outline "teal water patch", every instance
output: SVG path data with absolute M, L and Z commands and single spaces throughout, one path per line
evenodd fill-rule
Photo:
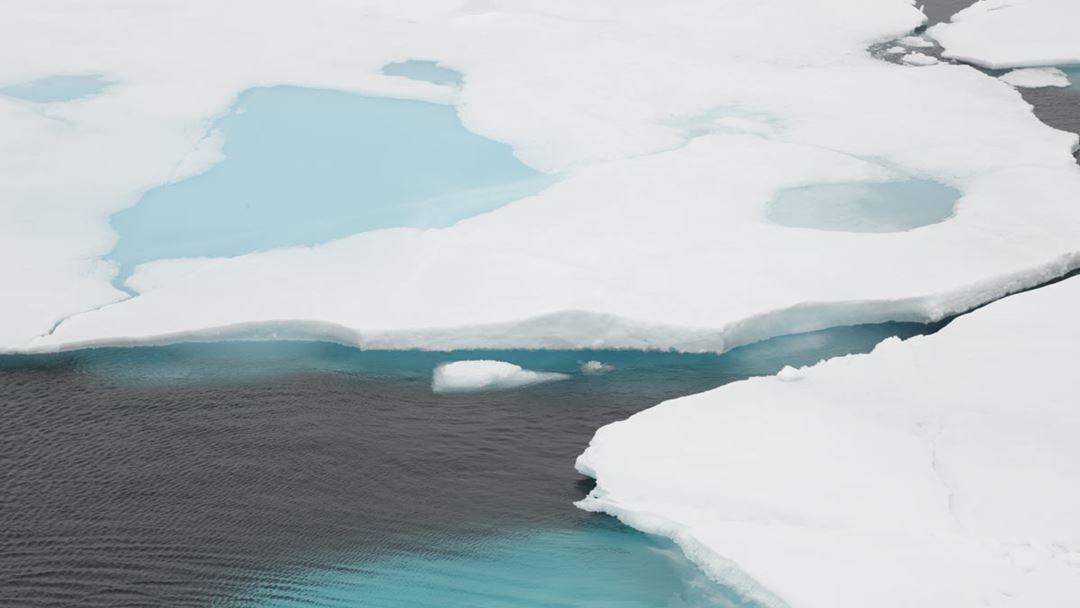
M 936 331 L 946 322 L 928 324 L 892 322 L 839 327 L 777 337 L 743 346 L 721 354 L 626 350 L 459 350 L 452 351 L 366 350 L 320 341 L 270 341 L 192 342 L 160 346 L 99 348 L 40 355 L 0 355 L 0 372 L 21 369 L 58 369 L 101 377 L 127 385 L 160 385 L 253 382 L 326 371 L 359 376 L 384 378 L 430 384 L 434 367 L 453 361 L 488 359 L 509 362 L 530 370 L 570 374 L 568 381 L 522 388 L 514 390 L 556 395 L 586 391 L 631 395 L 646 393 L 681 394 L 696 392 L 748 377 L 775 374 L 785 366 L 806 366 L 831 357 L 867 352 L 884 339 L 894 336 L 904 338 Z M 586 372 L 582 367 L 593 360 L 606 366 L 602 373 Z
M 87 74 L 85 75 L 56 75 L 18 84 L 0 87 L 0 95 L 12 97 L 38 103 L 49 103 L 71 101 L 95 95 L 105 90 L 111 83 L 100 74 Z
M 400 227 L 427 228 L 443 227 L 543 190 L 552 180 L 516 160 L 510 147 L 465 130 L 453 107 L 419 101 L 361 96 L 335 91 L 283 86 L 248 90 L 241 95 L 234 108 L 211 127 L 225 136 L 224 160 L 200 175 L 152 189 L 135 206 L 111 216 L 119 238 L 108 258 L 119 263 L 122 279 L 139 263 L 166 258 L 233 256 L 285 246 L 312 245 L 370 230 Z
M 899 232 L 944 221 L 954 215 L 955 203 L 960 197 L 960 191 L 934 181 L 921 179 L 910 179 L 893 182 L 853 182 L 810 185 L 782 190 L 766 207 L 767 218 L 772 223 L 785 226 L 833 231 L 876 233 Z
M 428 82 L 439 85 L 445 85 L 457 87 L 463 85 L 463 77 L 462 73 L 429 60 L 409 60 L 387 64 L 381 69 L 385 75 L 398 76 Z
M 1080 94 L 1080 65 L 1071 65 L 1069 66 L 1062 66 L 1061 68 L 1065 73 L 1071 83 L 1069 89 L 1074 92 Z
M 713 582 L 683 556 L 671 541 L 645 535 L 605 518 L 594 520 L 578 529 L 526 531 L 507 538 L 455 544 L 435 551 L 347 562 L 337 567 L 275 578 L 236 599 L 231 605 L 258 608 L 353 608 L 359 606 L 377 606 L 381 608 L 436 606 L 443 608 L 534 608 L 560 606 L 608 608 L 719 608 L 749 606 L 731 591 Z

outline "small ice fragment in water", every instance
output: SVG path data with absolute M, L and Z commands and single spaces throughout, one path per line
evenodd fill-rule
M 561 373 L 531 371 L 509 362 L 490 360 L 470 360 L 442 364 L 436 367 L 433 373 L 432 389 L 435 393 L 480 391 L 516 388 L 554 381 L 569 379 L 569 375 Z
M 892 46 L 885 50 L 884 53 L 893 55 L 906 53 L 907 49 L 901 46 Z
M 910 65 L 925 66 L 937 64 L 940 61 L 936 58 L 919 52 L 912 52 L 902 57 L 902 61 Z
M 615 366 L 595 360 L 591 360 L 581 364 L 580 369 L 583 374 L 590 375 L 599 375 L 607 373 L 614 370 Z
M 903 38 L 899 41 L 903 46 L 918 48 L 927 48 L 935 46 L 933 42 L 918 36 L 908 36 Z
M 1031 88 L 1054 87 L 1069 87 L 1071 83 L 1066 73 L 1058 68 L 1049 67 L 1045 68 L 1026 68 L 1013 70 L 999 77 L 999 79 L 1015 87 Z

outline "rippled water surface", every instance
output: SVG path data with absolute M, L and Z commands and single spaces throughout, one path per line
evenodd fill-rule
M 188 344 L 165 347 L 97 350 L 38 357 L 0 357 L 0 401 L 5 422 L 0 427 L 0 605 L 13 606 L 446 606 L 738 606 L 730 593 L 708 581 L 670 545 L 571 506 L 591 487 L 571 466 L 597 428 L 667 398 L 847 352 L 864 351 L 888 334 L 908 335 L 928 329 L 911 323 L 838 329 L 771 340 L 720 356 L 629 352 L 365 352 L 325 343 Z M 571 380 L 504 392 L 434 395 L 430 387 L 432 367 L 441 362 L 479 357 L 504 359 L 532 369 L 571 373 Z M 578 368 L 589 359 L 615 365 L 610 374 L 585 375 Z

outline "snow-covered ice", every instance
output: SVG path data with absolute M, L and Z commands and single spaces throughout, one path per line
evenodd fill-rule
M 458 392 L 466 392 L 510 389 L 571 378 L 567 374 L 551 372 L 540 372 L 528 370 L 508 362 L 492 360 L 468 360 L 441 364 L 434 369 L 432 387 L 435 393 Z
M 912 52 L 905 55 L 901 58 L 903 62 L 911 65 L 922 66 L 935 65 L 940 61 L 935 57 L 919 52 Z
M 280 3 L 196 1 L 174 4 L 119 0 L 109 12 L 92 6 L 21 2 L 0 21 L 0 47 L 18 60 L 0 65 L 0 82 L 25 82 L 55 74 L 98 73 L 117 84 L 92 97 L 50 106 L 47 112 L 0 97 L 0 249 L 0 284 L 16 296 L 0 303 L 0 349 L 19 351 L 233 336 L 264 330 L 387 348 L 513 347 L 723 349 L 775 335 L 855 322 L 936 319 L 1058 275 L 1078 262 L 1080 175 L 1070 153 L 1077 138 L 1042 125 L 1013 88 L 963 65 L 911 69 L 874 59 L 865 49 L 910 33 L 924 18 L 909 0 L 740 0 L 722 3 L 578 2 L 350 2 Z M 205 145 L 208 127 L 247 89 L 282 84 L 453 103 L 468 130 L 511 146 L 523 163 L 558 180 L 543 192 L 446 228 L 372 230 L 320 245 L 284 248 L 227 258 L 166 259 L 141 264 L 126 283 L 134 298 L 111 284 L 117 268 L 101 259 L 116 243 L 109 216 L 136 203 L 147 190 L 204 171 L 221 159 L 220 148 Z M 954 216 L 941 223 L 893 234 L 860 234 L 777 226 L 768 221 L 766 205 L 782 189 L 823 183 L 899 181 L 929 179 L 961 191 Z M 460 89 L 382 73 L 384 66 L 411 59 L 435 62 L 466 75 Z M 701 116 L 728 117 L 701 125 Z
M 610 364 L 596 360 L 590 360 L 581 364 L 580 369 L 583 374 L 590 375 L 601 375 L 612 371 L 616 368 Z
M 999 77 L 1003 81 L 1017 87 L 1028 88 L 1057 87 L 1068 87 L 1071 83 L 1066 73 L 1060 69 L 1052 67 L 1048 68 L 1024 68 L 1011 70 Z
M 953 608 L 1073 608 L 1080 599 L 1080 385 L 1076 367 L 1080 357 L 1080 278 L 1004 299 L 960 318 L 935 335 L 883 342 L 873 353 L 843 358 L 670 401 L 600 429 L 578 461 L 579 470 L 598 479 L 596 488 L 581 507 L 608 512 L 639 528 L 670 536 L 714 574 L 768 605 L 804 608 L 939 606 Z
M 900 39 L 899 43 L 904 46 L 914 48 L 929 48 L 934 46 L 934 42 L 921 36 L 907 36 Z
M 953 16 L 950 22 L 938 24 L 929 29 L 928 34 L 944 47 L 944 56 L 992 68 L 1080 64 L 1080 36 L 1076 35 L 1080 22 L 1080 3 L 1075 0 L 980 0 Z

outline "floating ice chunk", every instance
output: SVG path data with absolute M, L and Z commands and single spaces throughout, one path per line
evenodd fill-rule
M 901 45 L 908 47 L 919 48 L 927 48 L 935 46 L 934 42 L 931 41 L 919 36 L 908 36 L 903 38 L 899 41 Z
M 434 369 L 432 389 L 435 393 L 462 392 L 508 389 L 533 385 L 548 382 L 569 379 L 569 375 L 561 373 L 531 371 L 511 363 L 493 360 L 470 360 L 442 364 Z
M 607 373 L 614 370 L 616 366 L 595 360 L 591 360 L 583 363 L 580 367 L 581 373 L 588 375 L 598 375 Z
M 907 48 L 900 46 L 894 46 L 887 48 L 884 52 L 891 55 L 903 54 L 907 52 Z
M 1027 88 L 1058 87 L 1067 87 L 1071 84 L 1067 74 L 1059 68 L 1047 67 L 1049 68 L 1025 68 L 1013 70 L 999 77 L 1003 81 L 1013 86 Z
M 940 62 L 937 58 L 918 52 L 912 52 L 902 57 L 902 61 L 910 65 L 924 66 L 933 65 Z

